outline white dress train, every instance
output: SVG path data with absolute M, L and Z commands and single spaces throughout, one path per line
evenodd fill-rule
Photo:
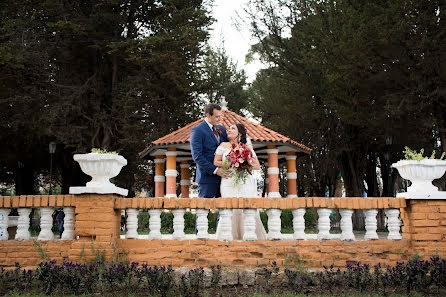
M 254 175 L 248 175 L 245 184 L 241 183 L 235 186 L 232 178 L 222 178 L 220 189 L 222 198 L 257 198 L 257 181 Z M 233 209 L 232 216 L 232 232 L 233 240 L 242 240 L 244 232 L 244 215 L 242 209 Z M 267 234 L 260 218 L 259 210 L 258 209 L 255 218 L 255 232 L 257 236 L 257 240 L 267 240 Z M 217 149 L 215 154 L 222 155 L 222 160 L 224 160 L 226 156 L 231 150 L 220 145 Z M 216 231 L 216 239 L 221 239 L 221 229 L 219 224 Z M 254 150 L 253 153 L 255 155 Z

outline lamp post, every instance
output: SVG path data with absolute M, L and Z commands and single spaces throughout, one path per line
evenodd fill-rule
M 53 154 L 55 153 L 56 149 L 56 143 L 54 142 L 50 142 L 49 144 L 50 162 L 50 182 L 49 195 L 52 195 L 52 176 L 53 158 Z
M 393 198 L 393 187 L 392 178 L 391 159 L 391 148 L 393 141 L 392 137 L 391 135 L 387 135 L 385 141 L 386 146 L 386 150 L 384 153 L 384 157 L 386 161 L 388 170 L 388 174 L 387 178 L 388 184 L 388 189 L 389 193 Z

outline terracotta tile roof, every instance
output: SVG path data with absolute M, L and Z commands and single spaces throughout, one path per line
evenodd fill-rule
M 234 123 L 241 123 L 246 127 L 248 135 L 249 135 L 253 143 L 264 142 L 266 146 L 269 143 L 274 144 L 280 143 L 289 144 L 309 153 L 313 150 L 302 144 L 274 131 L 247 119 L 229 110 L 222 110 L 222 120 L 221 124 L 227 129 Z M 143 157 L 154 148 L 158 146 L 164 146 L 176 144 L 185 144 L 190 142 L 190 135 L 191 129 L 202 122 L 204 118 L 202 118 L 187 125 L 175 131 L 152 142 L 152 144 L 139 154 Z

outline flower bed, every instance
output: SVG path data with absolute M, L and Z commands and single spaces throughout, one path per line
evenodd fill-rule
M 386 296 L 396 293 L 403 294 L 419 293 L 430 296 L 444 296 L 446 292 L 446 261 L 434 255 L 427 262 L 416 258 L 408 262 L 397 262 L 395 266 L 385 266 L 377 265 L 371 268 L 368 264 L 352 263 L 343 269 L 334 270 L 333 267 L 326 267 L 322 272 L 308 272 L 294 262 L 293 268 L 281 270 L 273 263 L 273 267 L 256 270 L 232 270 L 215 265 L 209 269 L 198 268 L 193 270 L 185 269 L 174 270 L 170 267 L 141 265 L 137 263 L 104 263 L 100 261 L 88 264 L 79 264 L 68 262 L 59 264 L 54 260 L 47 262 L 42 262 L 36 270 L 22 269 L 19 265 L 13 270 L 0 270 L 0 295 L 16 292 L 38 294 L 74 295 L 83 294 L 123 296 L 124 295 L 145 296 L 204 296 L 218 295 L 231 296 L 246 296 L 256 293 L 268 294 L 277 293 L 308 294 L 312 295 L 365 294 L 379 294 Z

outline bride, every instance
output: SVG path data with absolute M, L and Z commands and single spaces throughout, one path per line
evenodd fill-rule
M 257 181 L 254 175 L 248 174 L 244 183 L 242 182 L 236 185 L 231 177 L 223 177 L 221 182 L 220 191 L 223 198 L 241 197 L 252 198 L 257 197 Z M 246 130 L 243 124 L 239 123 L 230 126 L 227 133 L 228 135 L 229 142 L 222 142 L 215 152 L 214 165 L 222 168 L 224 159 L 231 150 L 233 144 L 247 144 L 247 135 Z M 244 217 L 242 209 L 233 209 L 232 216 L 232 232 L 233 240 L 242 240 L 244 232 Z M 266 232 L 260 218 L 260 214 L 257 209 L 255 231 L 258 240 L 266 240 Z M 260 165 L 258 159 L 253 149 L 251 147 L 254 163 L 254 170 L 260 170 Z M 217 240 L 221 238 L 221 224 L 220 223 L 217 228 L 216 235 Z

